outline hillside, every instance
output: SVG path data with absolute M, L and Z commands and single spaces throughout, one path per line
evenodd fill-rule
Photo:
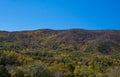
M 28 31 L 13 31 L 15 32 L 0 31 L 0 77 L 120 77 L 120 31 L 116 30 L 89 30 L 77 29 L 61 30 L 41 29 L 40 30 Z
M 49 50 L 66 51 L 73 51 L 90 52 L 99 52 L 107 54 L 115 53 L 116 52 L 120 52 L 120 31 L 118 30 L 88 30 L 78 29 L 60 30 L 42 29 L 38 30 L 30 31 L 6 32 L 8 31 L 0 31 L 0 49 L 3 50 L 10 50 L 19 51 L 27 49 L 42 50 Z

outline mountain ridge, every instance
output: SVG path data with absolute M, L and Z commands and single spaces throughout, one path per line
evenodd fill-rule
M 75 28 L 63 29 L 58 29 L 46 28 L 42 28 L 40 29 L 36 29 L 30 30 L 32 29 L 28 30 L 30 29 L 26 30 L 28 29 L 24 30 L 0 30 L 0 32 L 23 32 L 30 31 L 43 30 L 52 30 L 56 31 L 69 30 L 82 30 L 95 31 L 120 31 L 119 29 L 89 29 L 79 28 Z
M 17 51 L 27 49 L 32 49 L 49 50 L 66 51 L 83 51 L 88 52 L 95 51 L 95 52 L 97 51 L 102 53 L 109 54 L 113 53 L 118 52 L 120 51 L 120 30 L 94 30 L 76 29 L 60 30 L 44 29 L 37 29 L 39 30 L 22 31 L 16 31 L 10 32 L 4 31 L 0 31 L 0 49 L 13 50 Z

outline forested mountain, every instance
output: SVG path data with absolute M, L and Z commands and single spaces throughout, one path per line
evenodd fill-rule
M 77 29 L 61 30 L 41 29 L 40 30 L 28 31 L 13 31 L 15 32 L 0 31 L 0 77 L 120 77 L 120 31 L 118 30 L 91 30 Z
M 120 50 L 120 31 L 110 30 L 85 30 L 79 29 L 61 30 L 54 30 L 46 29 L 42 29 L 40 30 L 29 31 L 15 32 L 9 32 L 1 31 L 0 34 L 0 49 L 13 50 L 17 51 L 27 49 L 37 49 L 44 50 L 42 49 L 50 50 L 54 50 L 71 51 L 75 51 L 73 50 L 80 51 L 84 51 L 89 52 L 93 51 L 97 52 L 96 51 L 104 53 L 110 53 L 119 52 Z

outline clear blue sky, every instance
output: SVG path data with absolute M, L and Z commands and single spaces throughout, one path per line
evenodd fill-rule
M 73 28 L 92 29 L 115 29 L 120 30 L 120 0 L 0 0 L 0 30 L 14 31 L 23 30 L 32 30 L 45 28 L 56 29 L 68 29 Z

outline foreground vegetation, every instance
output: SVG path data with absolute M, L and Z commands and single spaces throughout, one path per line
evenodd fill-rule
M 72 52 L 64 51 L 45 51 L 27 50 L 19 52 L 5 50 L 1 50 L 0 53 L 0 77 L 120 77 L 120 53 L 109 55 L 102 54 L 98 52 L 88 52 L 70 51 Z

